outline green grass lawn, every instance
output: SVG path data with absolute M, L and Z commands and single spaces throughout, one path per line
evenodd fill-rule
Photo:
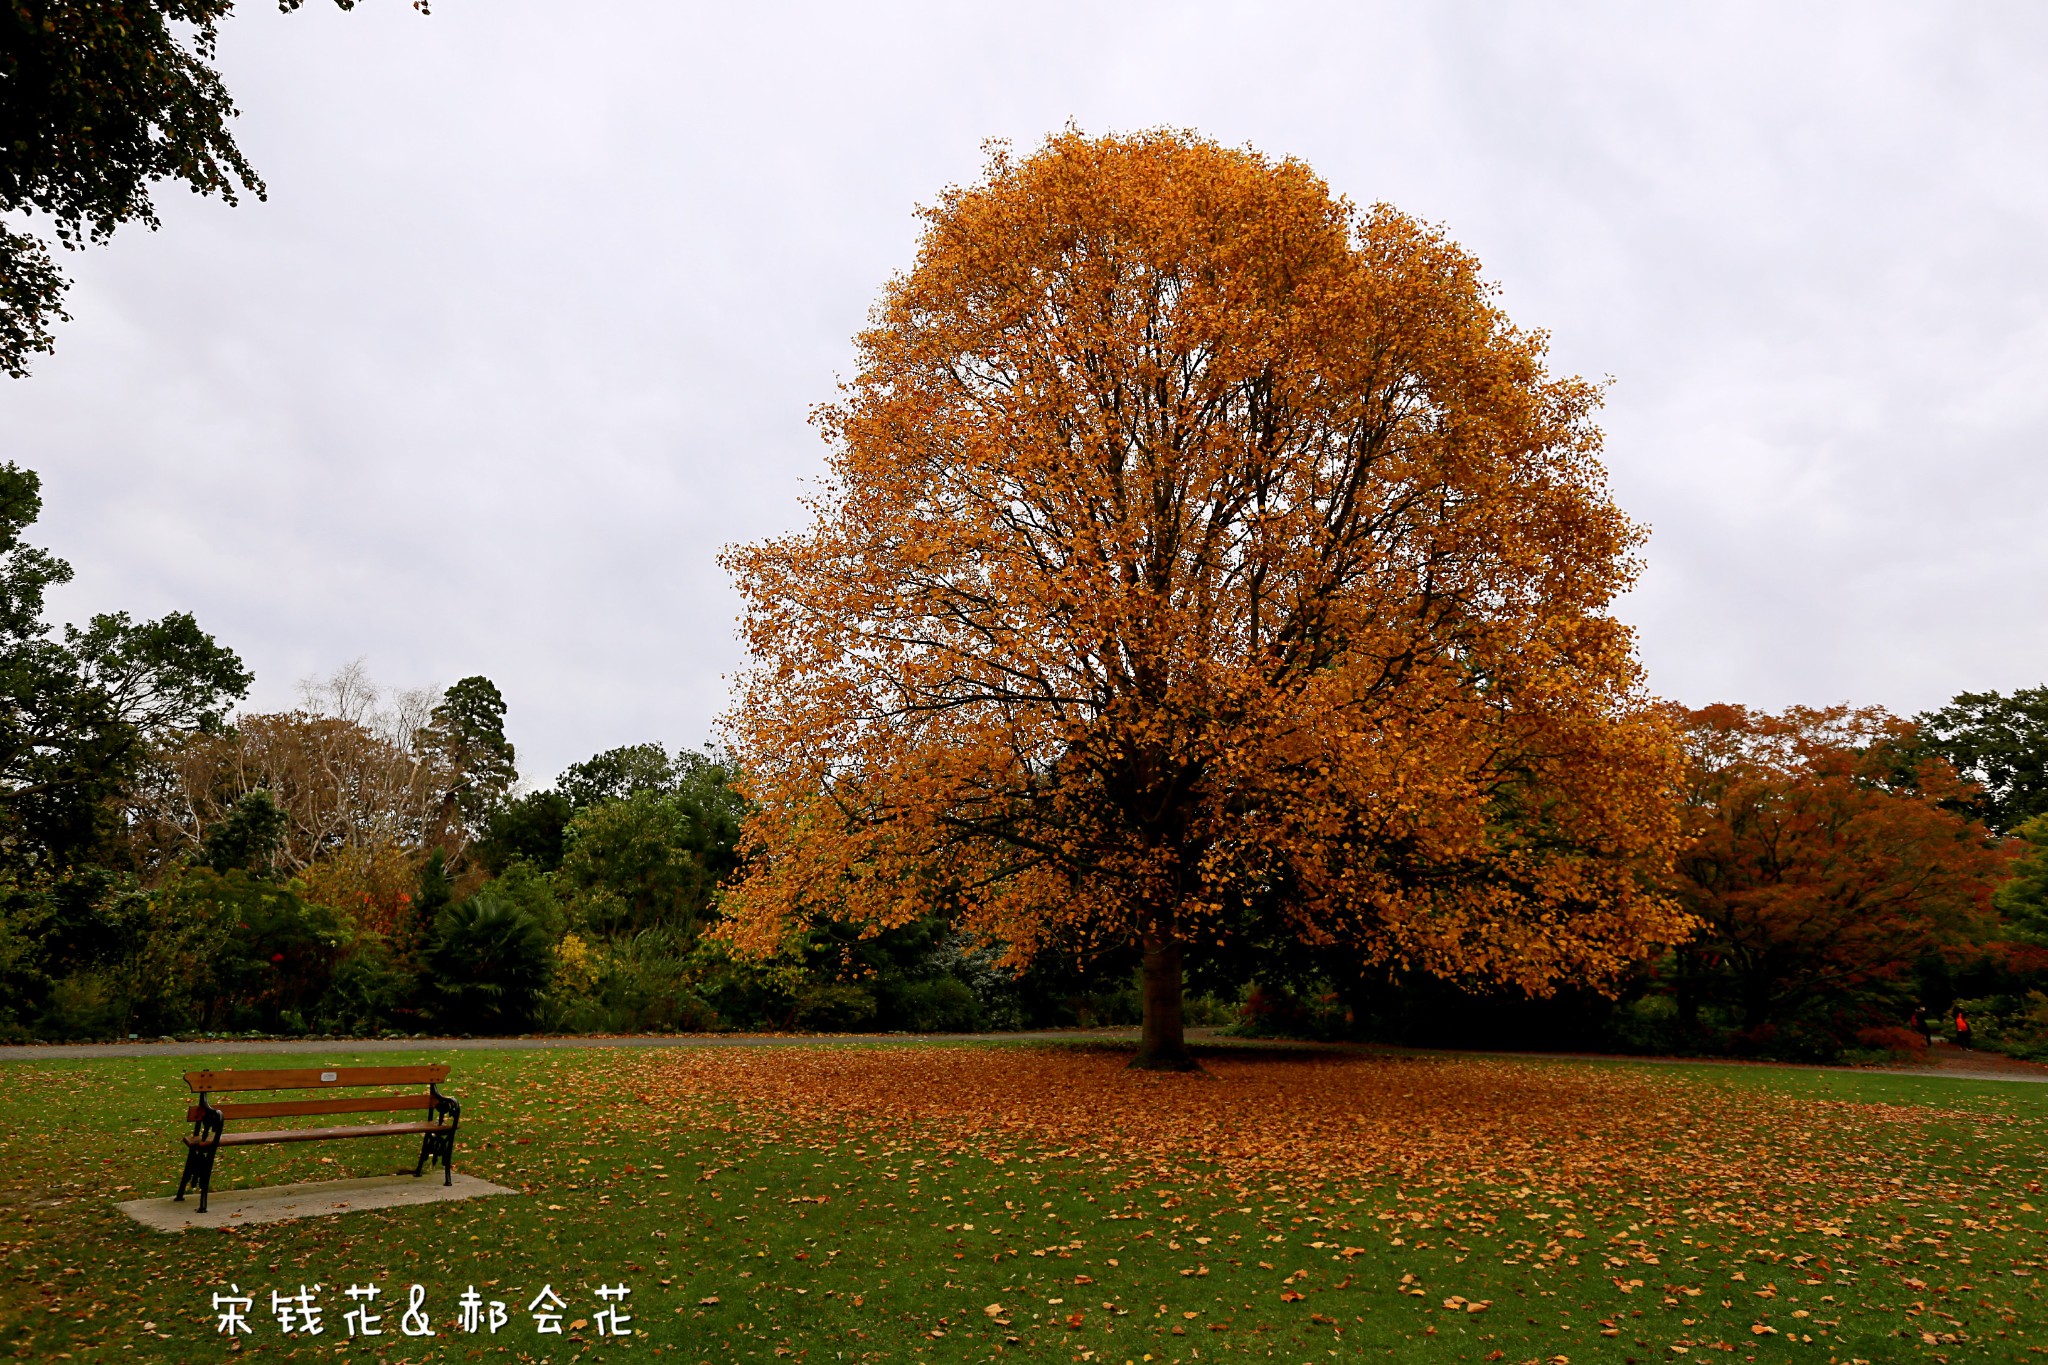
M 557 1360 L 635 1353 L 691 1361 L 1314 1361 L 1362 1359 L 1523 1362 L 2029 1360 L 2048 1355 L 2042 1295 L 2048 1086 L 1796 1070 L 1612 1065 L 1632 1085 L 1673 1093 L 1711 1143 L 1718 1113 L 1763 1101 L 1783 1108 L 1873 1105 L 1895 1126 L 1834 1149 L 1827 1121 L 1787 1163 L 1667 1200 L 1638 1197 L 1626 1174 L 1586 1174 L 1562 1151 L 1563 1185 L 1534 1170 L 1525 1185 L 1477 1174 L 1485 1143 L 1430 1126 L 1457 1120 L 1416 1110 L 1418 1151 L 1443 1153 L 1435 1172 L 1349 1182 L 1325 1171 L 1253 1185 L 1199 1159 L 1150 1165 L 1111 1161 L 1067 1142 L 952 1140 L 855 1111 L 837 1127 L 802 1127 L 712 1092 L 684 1105 L 641 1084 L 654 1051 L 351 1053 L 338 1046 L 332 1063 L 448 1062 L 465 1109 L 456 1169 L 522 1189 L 521 1195 L 213 1232 L 154 1233 L 119 1214 L 114 1202 L 173 1190 L 186 1069 L 311 1063 L 240 1057 L 0 1063 L 0 1344 L 22 1358 L 193 1361 L 248 1354 L 388 1361 Z M 379 1140 L 225 1151 L 216 1189 L 409 1170 L 414 1144 Z M 319 1284 L 325 1332 L 283 1335 L 269 1297 Z M 1608 1064 L 1489 1063 L 1530 1097 Z M 349 1338 L 343 1320 L 348 1285 L 376 1284 L 384 1336 Z M 249 1336 L 220 1336 L 211 1302 L 233 1284 L 255 1299 Z M 629 1285 L 630 1339 L 596 1335 L 600 1284 Z M 470 1287 L 509 1310 L 498 1333 L 460 1331 L 457 1297 Z M 563 1335 L 541 1336 L 526 1308 L 546 1284 L 564 1299 Z M 410 1284 L 423 1285 L 435 1337 L 403 1336 L 400 1321 Z M 967 1048 L 971 1064 L 1001 1069 L 1028 1050 L 997 1044 Z

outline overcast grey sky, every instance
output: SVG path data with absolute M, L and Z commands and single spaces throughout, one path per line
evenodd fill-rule
M 5 453 L 45 475 L 43 540 L 78 568 L 59 611 L 189 609 L 256 669 L 255 706 L 288 705 L 297 679 L 362 656 L 382 682 L 407 687 L 483 672 L 501 684 L 529 780 L 616 743 L 704 741 L 740 658 L 718 545 L 790 528 L 823 450 L 804 419 L 851 363 L 850 339 L 883 281 L 912 258 L 915 205 L 976 174 L 985 137 L 1029 146 L 1070 119 L 1089 132 L 1172 125 L 1306 159 L 1341 192 L 1440 223 L 1481 258 L 1519 324 L 1550 330 L 1558 369 L 1615 379 L 1604 421 L 1615 496 L 1653 531 L 1643 583 L 1626 603 L 1656 692 L 1687 702 L 1936 704 L 1956 691 L 2048 683 L 2048 539 L 2037 530 L 2048 482 L 2048 9 L 2036 4 L 1472 4 L 700 5 L 668 0 L 437 0 L 429 19 L 392 0 L 284 17 L 247 0 L 222 44 L 241 142 L 270 183 L 270 202 L 233 208 L 168 193 L 163 227 L 66 260 L 78 282 L 56 356 L 0 390 Z

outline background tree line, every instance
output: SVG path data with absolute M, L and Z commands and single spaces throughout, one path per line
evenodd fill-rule
M 688 1030 L 734 1028 L 958 1030 L 1136 1021 L 1140 1008 L 1135 948 L 1046 955 L 1022 972 L 998 965 L 1003 945 L 965 936 L 944 909 L 879 934 L 823 918 L 763 961 L 734 955 L 720 932 L 723 890 L 737 879 L 747 805 L 729 758 L 650 742 L 610 750 L 568 768 L 550 787 L 521 791 L 504 699 L 488 678 L 469 677 L 441 692 L 381 692 L 358 664 L 303 688 L 299 706 L 280 713 L 233 713 L 252 677 L 187 614 L 140 622 L 118 612 L 61 630 L 46 620 L 44 595 L 71 570 L 23 538 L 41 508 L 36 476 L 9 464 L 0 474 L 0 1031 L 12 1039 L 216 1032 L 323 1033 Z M 1966 1008 L 1982 1044 L 2048 1057 L 2048 688 L 1967 695 L 1909 721 L 1872 709 L 1792 710 L 1775 716 L 1726 705 L 1666 713 L 1686 752 L 1685 842 L 1668 891 L 1701 925 L 1692 938 L 1634 963 L 1613 995 L 1570 989 L 1545 999 L 1483 982 L 1375 968 L 1344 943 L 1313 947 L 1250 916 L 1190 964 L 1193 1020 L 1264 1032 L 1458 1044 L 1581 1047 L 1824 1058 L 1911 1047 L 1910 1014 Z

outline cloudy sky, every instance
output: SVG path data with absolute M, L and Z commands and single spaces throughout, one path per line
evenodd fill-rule
M 289 704 L 297 680 L 360 657 L 387 684 L 411 687 L 483 672 L 502 685 L 529 779 L 619 742 L 703 742 L 740 658 L 718 545 L 789 528 L 823 450 L 804 419 L 850 365 L 850 343 L 881 283 L 912 258 L 915 205 L 976 174 L 984 138 L 1029 146 L 1070 119 L 1088 132 L 1172 125 L 1306 159 L 1341 192 L 1440 223 L 1482 259 L 1518 323 L 1550 330 L 1558 368 L 1614 380 L 1604 424 L 1616 498 L 1653 529 L 1645 578 L 1625 603 L 1657 693 L 1689 702 L 1876 702 L 1909 713 L 1961 691 L 2048 683 L 2048 537 L 2040 532 L 2048 475 L 2048 10 L 2036 5 L 1448 4 L 702 5 L 663 0 L 437 0 L 428 19 L 392 0 L 283 17 L 247 0 L 221 51 L 244 147 L 269 181 L 270 202 L 233 208 L 169 193 L 161 232 L 127 231 L 109 248 L 71 257 L 74 322 L 28 381 L 0 381 L 4 454 L 45 474 L 43 539 L 78 568 L 60 612 L 191 610 L 257 670 L 256 706 Z

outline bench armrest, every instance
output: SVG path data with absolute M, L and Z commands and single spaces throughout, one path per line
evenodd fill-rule
M 218 1144 L 224 1131 L 225 1118 L 222 1112 L 208 1103 L 206 1091 L 199 1094 L 196 1107 L 198 1115 L 194 1122 L 192 1136 L 196 1138 L 209 1135 L 213 1143 Z

